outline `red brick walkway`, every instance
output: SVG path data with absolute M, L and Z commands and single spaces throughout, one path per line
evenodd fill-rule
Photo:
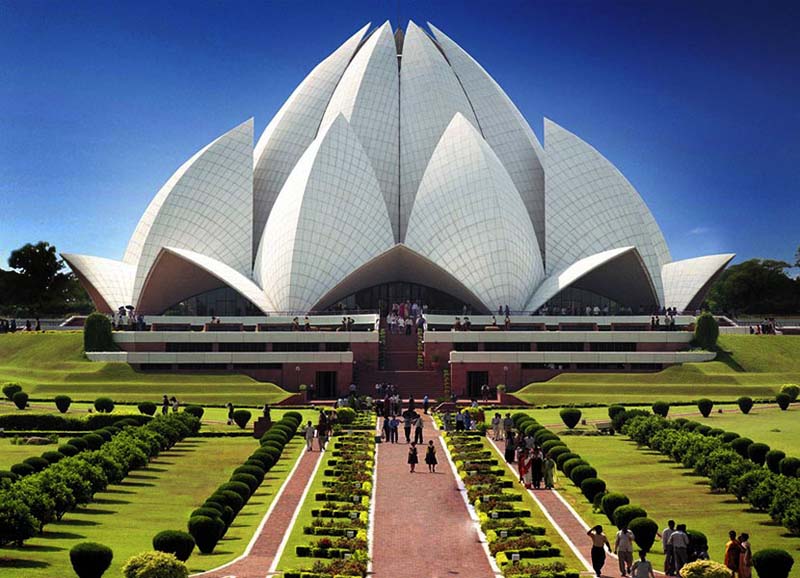
M 322 454 L 316 451 L 312 452 L 304 452 L 300 459 L 300 463 L 289 481 L 271 512 L 269 517 L 248 553 L 243 557 L 223 567 L 193 576 L 205 578 L 264 578 L 267 574 L 285 534 L 290 528 L 291 521 L 309 479 L 316 465 Z
M 410 475 L 406 461 L 409 446 L 405 444 L 402 428 L 398 444 L 381 443 L 378 450 L 373 546 L 373 576 L 380 578 L 416 577 L 433 578 L 492 578 L 494 575 L 447 460 L 442 442 L 429 417 L 425 417 L 425 445 L 431 435 L 436 443 L 438 464 L 436 474 L 428 473 L 424 458 L 425 449 L 420 447 L 418 472 Z

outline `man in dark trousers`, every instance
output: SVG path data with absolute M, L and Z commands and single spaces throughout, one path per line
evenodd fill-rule
M 423 420 L 421 416 L 416 413 L 413 421 L 414 427 L 414 442 L 419 445 L 423 445 Z
M 412 423 L 414 419 L 416 414 L 411 409 L 407 409 L 403 414 L 403 423 L 405 439 L 406 443 L 411 443 L 411 435 Z

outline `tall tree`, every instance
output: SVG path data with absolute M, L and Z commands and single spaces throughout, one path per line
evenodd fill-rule
M 786 271 L 791 265 L 783 261 L 764 259 L 753 259 L 730 267 L 725 270 L 709 292 L 708 300 L 713 310 L 721 312 L 760 314 L 774 313 L 778 314 L 795 313 L 800 311 L 800 279 L 793 279 L 787 275 Z

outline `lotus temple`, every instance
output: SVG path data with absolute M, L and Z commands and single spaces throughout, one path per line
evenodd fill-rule
M 726 253 L 673 261 L 661 230 L 642 197 L 611 162 L 565 127 L 545 118 L 542 143 L 506 93 L 464 49 L 433 25 L 394 29 L 389 23 L 361 28 L 308 73 L 254 143 L 254 119 L 248 119 L 193 154 L 163 185 L 144 212 L 120 261 L 71 253 L 63 256 L 102 313 L 128 306 L 144 317 L 146 331 L 114 333 L 121 352 L 101 354 L 147 369 L 241 371 L 290 389 L 311 382 L 332 394 L 351 383 L 390 381 L 431 393 L 451 388 L 467 395 L 483 383 L 525 384 L 564 371 L 651 370 L 713 354 L 688 351 L 694 316 L 711 284 L 734 256 Z M 423 339 L 377 332 L 389 304 L 406 301 L 425 304 L 427 330 Z M 667 308 L 676 310 L 674 331 L 652 331 L 652 315 Z M 455 315 L 469 312 L 472 331 L 451 331 Z M 313 331 L 291 332 L 293 316 L 308 316 Z M 343 311 L 354 321 L 340 328 Z

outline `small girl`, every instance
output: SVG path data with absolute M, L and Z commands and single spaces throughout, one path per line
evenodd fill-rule
M 428 466 L 430 473 L 435 473 L 435 468 L 438 462 L 436 456 L 436 451 L 433 440 L 429 440 L 426 454 L 425 461 Z
M 410 473 L 415 473 L 415 466 L 418 462 L 418 453 L 416 443 L 412 442 L 410 448 L 409 446 L 408 458 L 407 462 L 410 466 Z

